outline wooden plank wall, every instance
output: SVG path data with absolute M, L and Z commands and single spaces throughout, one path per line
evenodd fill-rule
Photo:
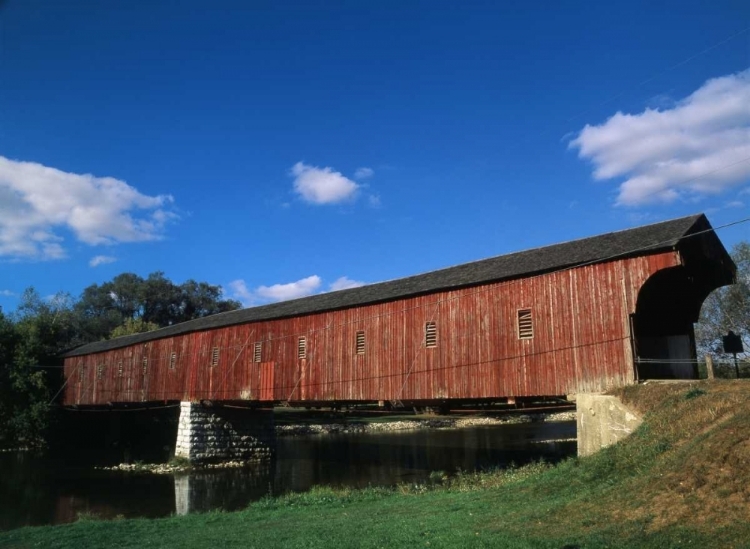
M 458 399 L 554 395 L 601 390 L 634 382 L 629 336 L 629 314 L 634 312 L 639 289 L 652 273 L 679 264 L 678 254 L 668 252 L 576 268 L 537 276 L 342 310 L 195 332 L 95 354 L 66 359 L 64 403 L 82 405 L 127 402 L 208 399 L 215 400 L 287 400 L 300 401 Z M 518 339 L 517 312 L 521 309 L 532 309 L 534 338 Z M 437 347 L 424 348 L 424 326 L 427 321 L 437 322 Z M 365 331 L 365 354 L 356 355 L 356 332 Z M 298 337 L 307 337 L 307 358 L 297 359 Z M 261 342 L 261 363 L 253 362 L 254 343 Z M 212 349 L 219 348 L 218 362 L 212 365 Z

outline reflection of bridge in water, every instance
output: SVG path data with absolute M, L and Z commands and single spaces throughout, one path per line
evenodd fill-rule
M 199 471 L 175 476 L 175 508 L 177 513 L 202 512 L 217 508 L 232 509 L 244 508 L 248 503 L 268 495 L 305 491 L 314 486 L 328 485 L 361 488 L 372 486 L 388 486 L 400 483 L 428 482 L 432 471 L 441 471 L 451 474 L 458 470 L 469 471 L 523 464 L 543 459 L 550 464 L 576 453 L 576 441 L 552 442 L 547 441 L 575 438 L 575 425 L 573 421 L 566 421 L 441 430 L 426 430 L 372 434 L 348 434 L 279 438 L 276 460 L 243 468 Z
M 269 494 L 277 495 L 292 491 L 304 491 L 317 484 L 355 487 L 378 486 L 427 481 L 432 471 L 454 472 L 505 466 L 511 462 L 519 465 L 541 459 L 551 462 L 576 454 L 576 442 L 543 442 L 575 437 L 575 426 L 572 421 L 498 425 L 439 430 L 432 429 L 371 434 L 342 434 L 278 438 L 276 458 L 242 468 L 197 470 L 188 474 L 144 474 L 128 472 L 94 470 L 95 466 L 121 464 L 127 447 L 132 459 L 148 463 L 165 459 L 168 453 L 163 446 L 174 444 L 173 429 L 177 420 L 177 408 L 150 411 L 98 413 L 66 412 L 60 428 L 76 437 L 67 447 L 56 447 L 47 455 L 0 453 L 0 493 L 7 497 L 0 498 L 0 530 L 28 525 L 73 522 L 83 513 L 104 518 L 127 517 L 164 517 L 179 511 L 205 511 L 219 508 L 238 509 Z M 87 428 L 84 433 L 74 427 L 84 420 Z
M 264 436 L 251 425 L 266 423 L 262 411 L 245 425 L 228 420 L 229 406 L 252 408 L 281 402 L 301 406 L 383 402 L 449 405 L 466 401 L 485 401 L 594 392 L 651 378 L 687 378 L 696 377 L 694 325 L 705 297 L 714 289 L 734 281 L 735 267 L 703 214 L 474 262 L 407 278 L 216 315 L 146 333 L 86 345 L 66 355 L 64 406 L 113 407 L 135 403 L 183 403 L 179 453 L 188 457 L 233 457 L 255 452 L 244 443 Z

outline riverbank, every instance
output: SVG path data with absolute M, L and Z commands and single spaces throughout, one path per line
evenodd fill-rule
M 89 517 L 72 525 L 21 529 L 0 534 L 0 547 L 39 547 L 84 549 L 88 547 L 203 547 L 219 544 L 223 547 L 439 547 L 580 548 L 691 547 L 742 548 L 750 537 L 750 381 L 714 382 L 630 387 L 618 392 L 623 400 L 645 414 L 645 424 L 628 439 L 591 457 L 568 460 L 557 466 L 534 465 L 511 471 L 459 475 L 451 479 L 438 472 L 427 483 L 407 484 L 391 489 L 340 490 L 324 489 L 257 502 L 240 512 L 200 514 L 154 520 L 95 521 Z

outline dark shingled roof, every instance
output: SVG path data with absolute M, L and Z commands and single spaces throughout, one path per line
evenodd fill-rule
M 105 351 L 148 341 L 192 332 L 245 323 L 290 317 L 383 302 L 441 291 L 523 277 L 588 263 L 603 262 L 611 259 L 672 249 L 702 218 L 706 226 L 711 227 L 703 214 L 686 217 L 635 228 L 476 261 L 404 278 L 277 303 L 222 313 L 174 325 L 150 332 L 87 344 L 68 352 L 65 356 L 69 357 Z

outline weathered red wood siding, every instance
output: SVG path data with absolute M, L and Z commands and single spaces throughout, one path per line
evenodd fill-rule
M 341 310 L 195 332 L 110 351 L 66 359 L 64 405 L 121 402 L 210 399 L 215 400 L 285 400 L 300 401 L 460 399 L 496 397 L 556 395 L 599 390 L 634 382 L 629 333 L 629 314 L 634 312 L 640 286 L 656 271 L 680 264 L 676 251 L 591 265 L 542 275 Z M 524 308 L 533 310 L 534 339 L 520 340 L 517 331 L 517 310 Z M 424 326 L 427 321 L 437 322 L 437 347 L 424 348 Z M 355 354 L 356 331 L 365 331 L 365 354 Z M 307 357 L 298 360 L 298 337 L 307 337 Z M 262 342 L 261 363 L 253 362 L 254 343 Z M 219 347 L 218 365 L 212 366 L 212 348 Z M 170 368 L 170 354 L 176 353 L 174 368 Z

